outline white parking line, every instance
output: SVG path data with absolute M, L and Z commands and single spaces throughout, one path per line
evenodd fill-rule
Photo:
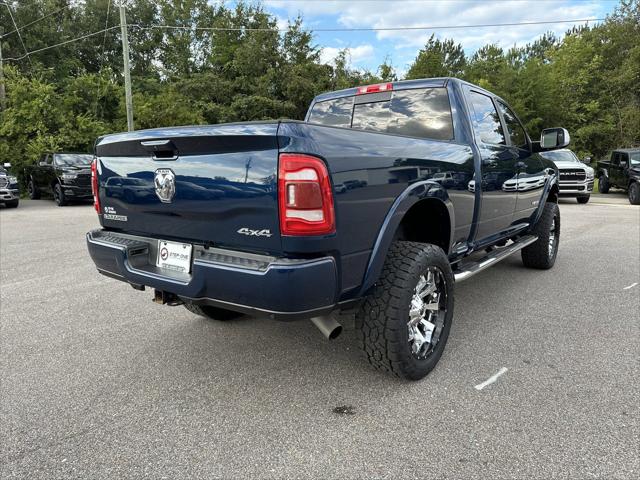
M 623 290 L 627 290 L 632 288 L 636 286 L 637 284 L 638 286 L 638 282 L 636 282 L 628 286 L 623 288 Z
M 483 382 L 475 386 L 474 388 L 479 391 L 483 389 L 487 386 L 493 383 L 502 375 L 508 371 L 508 368 L 504 367 L 502 367 L 498 372 Z

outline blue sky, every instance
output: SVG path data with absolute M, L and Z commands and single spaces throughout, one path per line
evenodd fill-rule
M 346 27 L 352 28 L 463 25 L 602 18 L 613 11 L 618 2 L 605 0 L 497 0 L 489 1 L 465 0 L 262 0 L 264 7 L 278 18 L 279 23 L 286 26 L 287 19 L 293 19 L 301 13 L 305 24 L 309 29 Z M 572 24 L 560 24 L 436 30 L 361 32 L 317 32 L 314 37 L 317 44 L 323 48 L 323 60 L 330 62 L 341 48 L 348 48 L 352 67 L 375 70 L 387 55 L 398 72 L 402 74 L 432 33 L 441 38 L 452 38 L 470 54 L 485 43 L 495 43 L 506 48 L 531 42 L 549 30 L 561 36 Z

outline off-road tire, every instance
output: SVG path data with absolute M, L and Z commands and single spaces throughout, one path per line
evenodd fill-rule
M 15 200 L 6 201 L 4 202 L 6 207 L 9 208 L 17 208 L 19 204 L 19 199 L 15 199 Z
M 578 196 L 577 198 L 577 202 L 580 204 L 584 204 L 588 203 L 590 199 L 590 195 L 585 195 L 583 196 Z
M 192 303 L 184 302 L 184 307 L 192 313 L 212 320 L 223 321 L 232 320 L 243 316 L 242 313 L 206 305 L 196 305 Z
M 35 200 L 40 199 L 40 192 L 33 182 L 33 180 L 29 180 L 27 187 L 28 193 L 30 199 Z
M 603 175 L 599 177 L 598 188 L 599 192 L 603 194 L 607 194 L 609 192 L 610 186 L 608 179 L 605 175 Z
M 431 244 L 401 241 L 392 244 L 387 255 L 380 278 L 356 314 L 356 328 L 359 338 L 359 345 L 369 363 L 375 368 L 411 380 L 419 380 L 426 376 L 437 364 L 444 350 L 452 323 L 454 302 L 454 277 L 447 257 L 441 248 Z M 438 267 L 442 273 L 446 289 L 446 313 L 443 327 L 438 342 L 430 353 L 424 358 L 418 358 L 412 353 L 408 338 L 408 328 L 410 304 L 419 278 L 430 267 Z
M 629 185 L 628 194 L 628 196 L 630 204 L 635 205 L 640 205 L 640 183 L 638 182 L 634 182 Z
M 544 206 L 541 216 L 531 232 L 532 234 L 537 236 L 538 240 L 521 250 L 521 254 L 523 263 L 526 267 L 540 269 L 549 269 L 553 267 L 556 259 L 559 245 L 560 235 L 560 213 L 558 205 L 552 202 L 547 202 Z M 555 219 L 555 245 L 551 253 L 549 246 L 552 226 Z
M 60 207 L 67 206 L 68 202 L 60 184 L 56 183 L 54 186 L 54 199 L 57 205 Z

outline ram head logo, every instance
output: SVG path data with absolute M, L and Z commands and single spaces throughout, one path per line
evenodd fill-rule
M 162 203 L 170 203 L 174 197 L 176 189 L 174 172 L 170 169 L 164 168 L 156 169 L 154 181 L 156 194 Z

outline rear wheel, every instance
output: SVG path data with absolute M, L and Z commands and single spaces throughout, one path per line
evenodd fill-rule
M 444 252 L 435 245 L 413 242 L 397 241 L 391 246 L 378 282 L 357 313 L 356 324 L 360 340 L 360 347 L 371 365 L 375 368 L 407 379 L 418 380 L 427 375 L 437 364 L 444 350 L 452 323 L 454 302 L 454 279 L 448 259 Z
M 553 267 L 557 254 L 560 237 L 560 212 L 557 203 L 547 202 L 545 205 L 541 216 L 531 232 L 538 237 L 537 241 L 522 249 L 521 254 L 524 265 L 530 268 L 545 269 L 549 269 Z
M 216 307 L 204 305 L 196 305 L 192 303 L 185 302 L 184 307 L 192 313 L 212 320 L 225 321 L 234 319 L 244 316 L 241 313 Z
M 636 182 L 633 182 L 629 187 L 628 193 L 629 199 L 630 204 L 635 205 L 640 205 L 640 183 Z
M 577 198 L 577 202 L 580 204 L 584 204 L 588 203 L 590 199 L 590 195 L 585 195 L 583 196 L 578 196 Z
M 54 199 L 57 205 L 61 207 L 66 205 L 69 203 L 68 202 L 61 186 L 58 182 L 54 187 L 53 193 Z
M 599 192 L 605 194 L 609 192 L 610 187 L 608 179 L 605 175 L 599 176 L 599 180 L 598 185 Z
M 27 186 L 28 194 L 30 199 L 35 200 L 40 198 L 40 193 L 32 179 L 30 179 Z

